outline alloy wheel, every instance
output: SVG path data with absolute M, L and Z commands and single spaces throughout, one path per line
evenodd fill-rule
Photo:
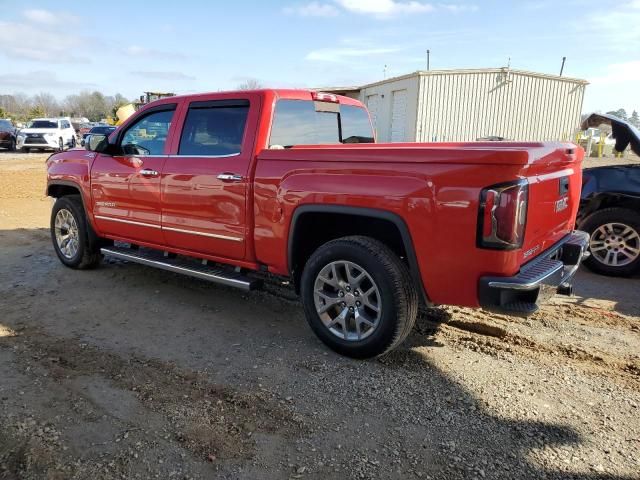
M 74 258 L 78 251 L 79 247 L 79 235 L 77 223 L 72 213 L 68 210 L 63 208 L 58 211 L 55 218 L 54 228 L 56 241 L 58 248 L 64 257 L 68 259 Z
M 316 310 L 325 327 L 334 335 L 344 340 L 351 341 L 360 341 L 370 336 L 376 329 L 380 322 L 382 311 L 382 302 L 380 290 L 371 276 L 365 269 L 356 263 L 344 260 L 339 260 L 330 263 L 321 269 L 316 277 L 314 285 L 314 299 Z
M 632 227 L 622 223 L 616 222 L 603 224 L 592 233 L 590 240 L 590 250 L 592 255 L 600 262 L 608 266 L 615 267 L 619 267 L 627 265 L 635 261 L 640 255 L 640 234 Z

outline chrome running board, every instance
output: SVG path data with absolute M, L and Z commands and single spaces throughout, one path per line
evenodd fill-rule
M 191 260 L 166 256 L 162 252 L 148 249 L 135 249 L 123 247 L 112 246 L 101 248 L 101 254 L 107 256 L 169 271 L 190 276 L 222 285 L 238 288 L 247 291 L 257 289 L 262 282 L 258 279 L 254 279 L 234 270 L 216 266 L 212 266 L 202 263 L 196 263 L 197 259 Z

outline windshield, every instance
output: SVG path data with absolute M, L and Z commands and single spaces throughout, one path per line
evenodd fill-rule
M 314 101 L 298 100 L 279 100 L 276 105 L 269 145 L 287 148 L 296 145 L 331 144 L 346 143 L 370 143 L 374 142 L 373 131 L 367 111 L 363 108 L 355 106 L 330 104 L 336 106 L 336 111 L 317 111 Z
M 47 128 L 48 129 L 56 129 L 58 126 L 56 121 L 40 120 L 35 120 L 31 123 L 30 128 L 43 129 Z

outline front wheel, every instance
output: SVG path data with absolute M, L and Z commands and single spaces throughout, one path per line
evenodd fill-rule
M 101 255 L 97 245 L 92 246 L 89 240 L 90 228 L 84 214 L 84 209 L 79 195 L 71 195 L 58 198 L 54 205 L 51 216 L 51 236 L 55 252 L 62 263 L 70 268 L 79 269 L 87 269 L 95 267 L 100 263 Z
M 628 276 L 640 270 L 640 213 L 630 209 L 618 207 L 613 207 L 596 211 L 587 217 L 582 223 L 580 228 L 590 234 L 590 241 L 589 248 L 592 255 L 584 262 L 588 268 L 597 273 L 613 276 Z
M 16 140 L 12 138 L 9 145 L 9 151 L 14 152 L 16 149 Z
M 407 267 L 397 255 L 383 243 L 371 238 L 362 236 L 350 236 L 331 241 L 321 246 L 313 253 L 306 265 L 301 278 L 301 295 L 306 317 L 315 334 L 329 347 L 340 354 L 355 358 L 368 358 L 384 354 L 397 347 L 408 336 L 415 322 L 418 306 L 418 294 Z

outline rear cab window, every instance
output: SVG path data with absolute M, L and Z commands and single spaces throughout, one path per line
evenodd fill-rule
M 308 100 L 281 99 L 276 102 L 269 145 L 270 148 L 289 148 L 296 145 L 310 145 L 352 143 L 374 143 L 373 129 L 367 111 L 363 107 L 327 102 Z

